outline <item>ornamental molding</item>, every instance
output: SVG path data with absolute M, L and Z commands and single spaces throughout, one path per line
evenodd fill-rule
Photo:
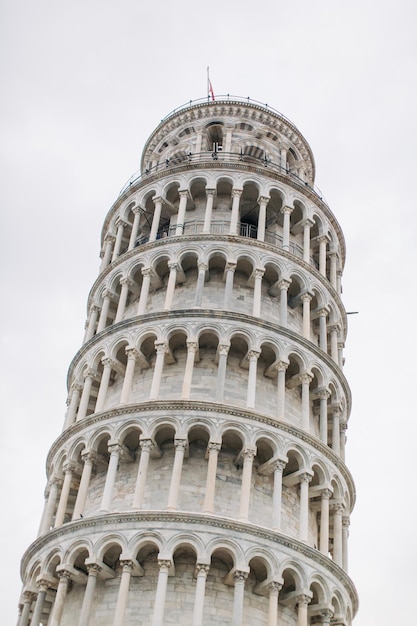
M 350 498 L 351 510 L 353 510 L 356 499 L 356 492 L 352 476 L 343 460 L 317 438 L 286 422 L 271 418 L 251 410 L 220 403 L 185 400 L 158 400 L 117 407 L 108 411 L 91 415 L 67 428 L 55 441 L 49 451 L 46 466 L 49 473 L 53 459 L 67 440 L 80 434 L 86 429 L 115 418 L 130 416 L 141 418 L 143 414 L 159 414 L 176 413 L 182 416 L 195 415 L 199 413 L 211 414 L 212 418 L 218 420 L 220 415 L 253 421 L 267 425 L 279 432 L 283 432 L 302 441 L 318 452 L 335 466 L 343 477 L 347 485 Z
M 210 530 L 216 529 L 216 536 L 221 531 L 232 532 L 240 536 L 244 536 L 255 543 L 259 543 L 259 539 L 281 546 L 305 558 L 312 569 L 317 565 L 331 573 L 343 586 L 347 592 L 351 601 L 354 613 L 356 613 L 358 606 L 358 600 L 356 588 L 346 572 L 332 560 L 317 550 L 309 546 L 304 542 L 289 537 L 278 532 L 254 525 L 248 522 L 242 522 L 211 515 L 181 512 L 146 512 L 139 511 L 127 513 L 108 513 L 90 518 L 73 521 L 51 530 L 34 541 L 24 553 L 21 564 L 21 574 L 23 581 L 25 577 L 25 571 L 33 558 L 41 551 L 50 545 L 55 546 L 60 544 L 62 539 L 74 534 L 74 539 L 79 539 L 79 531 L 89 529 L 89 536 L 93 530 L 95 535 L 106 532 L 106 527 L 117 527 L 120 534 L 129 530 L 131 525 L 136 531 L 140 524 L 146 534 L 147 529 L 142 526 L 147 522 L 150 528 L 155 529 L 155 523 L 172 524 L 175 531 L 182 532 L 182 525 L 188 529 L 196 526 Z

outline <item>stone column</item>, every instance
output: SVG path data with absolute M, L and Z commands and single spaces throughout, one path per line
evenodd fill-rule
M 288 291 L 291 281 L 285 279 L 282 279 L 278 282 L 278 286 L 280 290 L 280 310 L 279 308 L 280 316 L 280 325 L 284 327 L 288 327 Z
M 342 519 L 344 507 L 341 503 L 335 503 L 332 508 L 333 508 L 333 559 L 335 563 L 341 567 L 343 567 L 343 552 L 342 529 Z
M 107 325 L 107 319 L 110 306 L 110 303 L 112 299 L 114 294 L 107 289 L 103 293 L 103 302 L 102 306 L 99 320 L 97 328 L 97 333 L 101 332 Z
M 112 249 L 115 239 L 114 235 L 110 234 L 107 234 L 104 239 L 105 244 L 105 248 L 103 257 L 102 262 L 100 267 L 100 271 L 103 271 L 110 263 L 112 255 Z
M 245 581 L 248 576 L 247 572 L 236 570 L 233 575 L 234 583 L 234 598 L 233 607 L 232 622 L 232 626 L 242 626 L 243 622 L 244 589 Z
M 193 611 L 192 626 L 203 626 L 203 619 L 204 601 L 206 580 L 209 569 L 210 566 L 205 564 L 198 564 L 197 562 L 196 567 L 196 578 L 197 576 L 196 585 L 194 607 Z
M 95 408 L 95 412 L 99 412 L 103 410 L 105 405 L 110 378 L 115 362 L 111 359 L 107 357 L 102 357 L 101 361 L 103 365 L 103 370 Z
M 266 208 L 270 198 L 262 196 L 259 199 L 259 212 L 257 232 L 257 239 L 262 242 L 265 241 L 266 219 Z
M 156 240 L 158 231 L 159 229 L 159 225 L 163 201 L 161 197 L 153 197 L 154 207 L 154 211 L 149 239 L 151 242 Z
M 312 478 L 311 474 L 305 473 L 300 475 L 300 509 L 299 532 L 299 540 L 307 542 L 308 538 L 308 523 L 309 501 L 309 493 L 308 495 L 309 484 Z
M 326 276 L 326 252 L 327 248 L 328 238 L 326 235 L 320 236 L 317 240 L 319 244 L 319 272 L 324 276 Z
M 120 295 L 115 319 L 114 323 L 120 322 L 123 318 L 125 311 L 127 298 L 129 289 L 132 285 L 132 280 L 127 277 L 120 279 L 120 284 L 122 285 Z
M 326 446 L 328 443 L 328 430 L 327 407 L 327 401 L 331 394 L 328 389 L 322 389 L 319 392 L 320 406 L 319 425 L 320 439 Z
M 332 494 L 332 492 L 328 489 L 324 489 L 320 492 L 321 498 L 321 504 L 320 527 L 320 539 L 319 546 L 320 552 L 326 556 L 328 556 L 329 550 L 329 500 Z
M 129 401 L 132 385 L 133 380 L 136 361 L 138 354 L 137 350 L 133 347 L 127 347 L 125 350 L 127 357 L 127 363 L 124 378 L 122 391 L 121 393 L 120 404 L 127 404 Z
M 29 619 L 30 611 L 35 595 L 34 593 L 26 590 L 23 594 L 23 598 L 24 598 L 22 610 L 18 624 L 18 626 L 29 626 Z
M 332 439 L 332 449 L 335 454 L 340 455 L 340 411 L 338 408 L 334 408 L 333 413 Z
M 117 227 L 116 238 L 111 261 L 113 262 L 119 255 L 122 241 L 124 228 L 126 224 L 123 220 L 119 220 L 117 224 Z
M 286 148 L 281 148 L 280 151 L 280 165 L 283 170 L 286 170 L 287 168 L 287 155 Z
M 140 222 L 140 218 L 142 211 L 141 207 L 137 206 L 132 209 L 134 215 L 134 219 L 132 227 L 131 232 L 128 248 L 129 251 L 132 250 L 135 246 L 138 231 Z
M 234 272 L 236 267 L 236 263 L 231 262 L 227 262 L 225 267 L 226 277 L 224 299 L 224 309 L 229 312 L 231 305 L 231 299 L 233 288 L 233 284 Z
M 342 290 L 341 281 L 342 283 L 342 272 L 341 270 L 337 270 L 337 286 L 336 290 L 339 295 L 341 294 Z
M 282 584 L 274 581 L 269 584 L 269 603 L 268 622 L 268 626 L 278 626 L 278 600 L 279 592 L 282 588 Z
M 52 609 L 52 613 L 48 622 L 49 626 L 59 626 L 60 624 L 63 612 L 65 600 L 71 578 L 71 573 L 63 569 L 57 573 L 59 580 L 57 591 L 54 603 Z
M 120 563 L 122 571 L 117 601 L 113 623 L 113 626 L 123 626 L 124 622 L 124 617 L 127 604 L 131 575 L 133 568 L 133 564 L 131 560 L 121 560 Z
M 289 252 L 290 230 L 290 217 L 294 209 L 293 207 L 283 206 L 280 211 L 283 215 L 283 249 Z
M 190 399 L 190 394 L 193 372 L 195 357 L 196 353 L 198 350 L 198 343 L 191 341 L 187 341 L 187 356 L 183 384 L 182 388 L 181 399 Z
M 303 227 L 303 259 L 306 263 L 310 263 L 310 231 L 311 227 L 314 223 L 308 218 L 301 223 Z
M 285 374 L 288 367 L 289 363 L 283 361 L 279 361 L 276 365 L 277 373 L 277 419 L 285 419 Z
M 53 516 L 55 512 L 59 486 L 63 485 L 62 484 L 62 480 L 56 477 L 53 477 L 50 482 L 48 498 L 46 504 L 45 510 L 42 518 L 39 530 L 38 535 L 39 536 L 50 530 L 51 525 Z
M 334 324 L 329 327 L 330 335 L 331 358 L 332 358 L 335 363 L 338 364 L 338 334 L 340 329 L 339 325 L 335 324 Z
M 166 344 L 162 341 L 155 341 L 156 354 L 157 353 L 154 367 L 154 371 L 150 393 L 150 400 L 154 400 L 158 399 L 159 392 L 162 375 L 163 368 L 166 349 Z
M 169 570 L 171 563 L 169 560 L 158 560 L 159 569 L 159 573 L 157 587 L 154 604 L 154 609 L 151 626 L 162 626 L 164 613 L 166 592 Z
M 38 590 L 35 606 L 30 624 L 30 626 L 39 626 L 42 615 L 46 594 L 50 584 L 47 580 L 38 580 L 37 583 Z
M 73 513 L 72 520 L 77 520 L 83 515 L 84 510 L 94 463 L 97 457 L 96 453 L 91 451 L 84 451 L 81 455 L 84 464 L 81 477 Z
M 74 467 L 73 463 L 67 463 L 64 467 L 64 479 L 59 502 L 55 520 L 54 529 L 60 526 L 63 524 L 67 507 L 69 494 L 73 475 Z
M 345 453 L 346 437 L 347 423 L 343 421 L 340 425 L 340 456 L 343 461 L 345 461 Z
M 170 487 L 168 498 L 167 511 L 174 511 L 177 509 L 179 490 L 184 456 L 187 444 L 187 439 L 174 439 L 175 449 L 175 454 Z
M 101 566 L 91 563 L 87 565 L 88 576 L 85 590 L 84 595 L 78 626 L 89 626 L 92 605 L 93 603 L 95 590 L 96 586 L 97 578 L 101 570 Z
M 107 512 L 110 510 L 111 506 L 113 491 L 119 460 L 123 453 L 122 447 L 118 444 L 110 444 L 108 447 L 110 453 L 110 457 L 107 472 L 101 503 L 100 511 Z
M 341 370 L 342 368 L 343 370 L 344 360 L 343 353 L 344 347 L 344 343 L 342 342 L 338 342 L 338 364 Z
M 248 354 L 249 366 L 248 382 L 247 393 L 247 408 L 254 408 L 255 406 L 256 389 L 257 377 L 257 362 L 260 355 L 260 351 L 250 350 Z
M 213 207 L 214 197 L 216 190 L 214 189 L 206 189 L 206 203 L 204 223 L 203 230 L 203 234 L 210 234 L 211 225 L 212 211 Z
M 170 310 L 172 305 L 173 298 L 176 282 L 177 271 L 179 266 L 176 262 L 171 262 L 167 264 L 170 269 L 170 272 L 167 287 L 164 308 L 164 310 Z
M 143 278 L 142 284 L 138 306 L 137 315 L 141 315 L 145 313 L 148 299 L 150 286 L 151 276 L 151 268 L 142 268 L 141 271 Z
M 208 445 L 208 460 L 206 484 L 205 495 L 203 506 L 203 513 L 212 514 L 214 513 L 214 501 L 218 455 L 221 448 L 221 443 L 209 442 Z
M 243 461 L 242 479 L 240 499 L 239 516 L 239 521 L 247 521 L 248 519 L 251 488 L 252 467 L 254 458 L 256 454 L 256 450 L 254 449 L 248 448 L 242 451 Z
M 230 233 L 234 235 L 238 234 L 239 210 L 240 198 L 242 194 L 243 190 L 241 189 L 232 189 L 232 208 L 231 212 Z
M 329 311 L 327 307 L 323 307 L 325 308 L 320 309 L 318 313 L 319 317 L 319 346 L 327 355 L 327 316 Z
M 310 597 L 304 594 L 297 597 L 297 626 L 308 626 L 308 605 L 310 602 Z
M 182 235 L 184 231 L 184 227 L 186 208 L 188 196 L 188 190 L 180 190 L 179 193 L 180 200 L 177 218 L 177 224 L 175 234 L 177 236 Z
M 274 463 L 273 486 L 272 518 L 272 530 L 280 530 L 281 524 L 281 517 L 282 495 L 282 479 L 283 471 L 287 463 L 283 460 L 278 460 Z
M 65 418 L 63 430 L 64 430 L 70 426 L 75 422 L 75 418 L 81 395 L 82 387 L 79 383 L 73 383 L 71 386 L 71 392 L 70 401 L 66 416 Z
M 90 309 L 89 319 L 88 324 L 87 331 L 84 340 L 86 342 L 94 336 L 96 326 L 98 318 L 99 307 L 96 305 L 92 305 Z
M 262 282 L 262 278 L 266 270 L 258 268 L 254 271 L 255 277 L 253 299 L 253 308 L 252 315 L 255 317 L 260 317 L 261 313 L 261 302 Z
M 346 573 L 348 572 L 348 548 L 349 528 L 350 522 L 349 517 L 343 515 L 342 520 L 342 566 Z
M 320 612 L 321 624 L 321 626 L 330 626 L 331 620 L 333 614 L 331 610 L 325 609 Z
M 302 403 L 301 412 L 301 428 L 309 433 L 310 429 L 310 398 L 309 387 L 313 377 L 310 373 L 305 372 L 300 375 L 300 379 L 302 387 L 301 396 L 301 405 Z
M 310 303 L 313 297 L 307 292 L 301 295 L 301 299 L 303 303 L 303 323 L 302 334 L 304 338 L 310 340 Z
M 198 275 L 196 289 L 195 300 L 194 307 L 201 307 L 202 303 L 202 298 L 205 279 L 206 273 L 208 269 L 208 265 L 204 263 L 198 263 Z
M 330 253 L 329 257 L 330 261 L 330 282 L 334 289 L 337 291 L 337 264 L 338 258 L 337 253 L 333 252 L 334 253 Z
M 96 378 L 96 372 L 88 367 L 84 372 L 84 383 L 79 406 L 77 416 L 77 422 L 85 418 L 88 408 L 93 380 Z
M 146 479 L 151 451 L 155 447 L 151 439 L 145 439 L 138 442 L 141 449 L 141 453 L 140 457 L 137 477 L 133 502 L 133 509 L 139 509 L 142 507 L 143 503 L 146 481 Z
M 224 402 L 224 391 L 226 371 L 227 357 L 230 345 L 223 345 L 219 344 L 218 349 L 219 358 L 218 363 L 218 367 L 216 387 L 216 396 L 215 398 L 216 402 Z

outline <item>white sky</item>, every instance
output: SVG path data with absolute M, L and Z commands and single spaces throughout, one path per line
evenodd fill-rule
M 350 573 L 360 593 L 360 609 L 354 626 L 409 624 L 415 617 L 417 543 L 415 446 L 417 423 L 410 387 L 416 385 L 414 314 L 417 222 L 412 200 L 416 172 L 417 50 L 416 23 L 417 9 L 414 1 L 264 0 L 261 4 L 244 0 L 193 2 L 80 0 L 64 3 L 48 0 L 2 0 L 1 41 L 2 124 L 0 273 L 2 286 L 0 480 L 3 565 L 0 569 L 3 625 L 15 624 L 20 585 L 18 564 L 25 549 L 35 537 L 43 504 L 46 453 L 62 427 L 65 409 L 67 368 L 83 337 L 87 295 L 98 271 L 99 237 L 103 219 L 129 175 L 138 168 L 143 144 L 161 118 L 180 104 L 206 95 L 206 68 L 209 64 L 214 93 L 248 96 L 272 105 L 292 120 L 308 140 L 316 157 L 317 182 L 345 232 L 348 256 L 343 281 L 345 307 L 360 314 L 350 318 L 345 371 L 352 388 L 354 402 L 348 433 L 347 461 L 357 483 L 357 504 L 351 520 Z

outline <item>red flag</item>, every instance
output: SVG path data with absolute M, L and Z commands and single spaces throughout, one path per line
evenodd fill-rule
M 213 88 L 211 82 L 209 78 L 208 82 L 209 88 L 209 93 L 211 96 L 212 101 L 216 100 L 215 99 Z

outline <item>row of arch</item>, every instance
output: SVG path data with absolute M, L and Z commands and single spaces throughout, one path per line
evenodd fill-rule
M 289 267 L 281 260 L 268 257 L 261 258 L 242 248 L 233 249 L 217 245 L 205 250 L 191 245 L 186 252 L 176 247 L 133 258 L 121 267 L 117 267 L 94 285 L 90 297 L 89 317 L 86 324 L 85 341 L 111 324 L 133 316 L 161 310 L 167 311 L 190 308 L 217 309 L 239 312 L 281 325 L 302 335 L 319 346 L 339 363 L 345 332 L 344 311 L 318 280 L 296 267 Z
M 124 252 L 138 245 L 164 237 L 187 234 L 236 235 L 268 243 L 291 253 L 316 267 L 340 291 L 340 279 L 343 263 L 339 235 L 319 209 L 302 198 L 294 197 L 288 189 L 275 187 L 260 180 L 235 179 L 224 174 L 212 179 L 195 174 L 177 179 L 171 177 L 160 187 L 147 187 L 123 203 L 120 208 L 112 212 L 104 227 L 102 254 L 102 270 Z
M 338 454 L 344 452 L 344 429 L 349 415 L 350 397 L 344 381 L 339 379 L 332 370 L 315 355 L 309 354 L 299 346 L 268 333 L 256 332 L 249 326 L 225 322 L 208 324 L 206 320 L 191 319 L 146 324 L 137 329 L 125 329 L 91 345 L 77 356 L 71 367 L 69 376 L 70 388 L 65 428 L 91 414 L 123 405 L 153 400 L 185 400 L 212 401 L 253 409 L 302 428 L 328 445 Z
M 221 428 L 213 429 L 212 419 L 192 417 L 182 423 L 174 418 L 153 419 L 147 429 L 134 419 L 122 424 L 104 424 L 84 435 L 71 438 L 48 463 L 50 467 L 46 502 L 39 534 L 70 521 L 111 511 L 150 510 L 185 511 L 201 514 L 218 515 L 258 524 L 307 542 L 347 569 L 347 538 L 352 486 L 334 465 L 315 450 L 308 451 L 296 441 L 265 428 L 256 433 L 236 422 L 227 419 Z
M 247 544 L 243 546 L 233 538 L 178 531 L 167 541 L 162 532 L 157 530 L 139 532 L 129 540 L 120 532 L 100 536 L 94 544 L 87 540 L 76 540 L 64 550 L 51 550 L 29 565 L 25 582 L 26 600 L 33 605 L 31 626 L 38 626 L 33 618 L 38 603 L 35 589 L 57 589 L 56 597 L 52 599 L 52 623 L 59 626 L 68 611 L 87 617 L 85 623 L 94 626 L 99 615 L 101 624 L 130 624 L 134 613 L 134 624 L 161 626 L 168 613 L 172 622 L 177 611 L 179 619 L 176 623 L 197 626 L 207 623 L 218 625 L 230 622 L 236 624 L 251 623 L 275 625 L 282 622 L 304 626 L 316 623 L 350 626 L 353 611 L 351 601 L 341 583 L 314 568 L 274 549 Z M 110 616 L 101 614 L 101 603 L 110 601 L 109 595 L 116 612 Z M 214 601 L 220 590 L 222 598 L 221 605 Z M 91 592 L 91 578 L 95 578 L 93 598 Z M 170 597 L 175 596 L 174 604 Z

